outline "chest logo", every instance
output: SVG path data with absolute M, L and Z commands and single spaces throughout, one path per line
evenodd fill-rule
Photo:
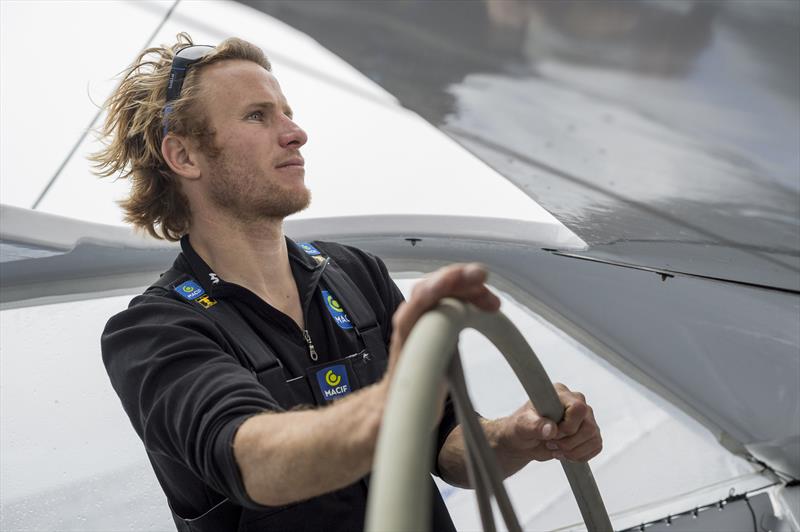
M 322 397 L 327 401 L 333 400 L 348 394 L 353 390 L 350 387 L 345 365 L 339 365 L 329 366 L 318 371 L 316 374 Z
M 353 326 L 349 318 L 341 305 L 330 292 L 326 290 L 322 290 L 322 296 L 326 306 L 328 308 L 329 312 L 336 323 L 341 329 L 352 329 Z
M 342 380 L 341 376 L 333 372 L 333 370 L 328 370 L 325 374 L 325 380 L 328 385 L 332 387 L 338 386 Z
M 174 289 L 180 296 L 189 301 L 193 301 L 203 295 L 205 292 L 203 288 L 193 280 L 189 280 L 175 287 Z

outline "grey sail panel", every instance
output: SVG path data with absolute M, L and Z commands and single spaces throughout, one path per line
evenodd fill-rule
M 397 97 L 404 104 L 447 133 L 527 193 L 590 245 L 586 256 L 789 290 L 800 290 L 800 4 L 793 1 L 735 2 L 442 2 L 412 1 L 396 2 L 327 0 L 323 1 L 242 2 L 282 20 L 317 39 Z

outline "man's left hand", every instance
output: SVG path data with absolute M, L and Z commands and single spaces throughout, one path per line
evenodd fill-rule
M 583 394 L 571 391 L 562 383 L 555 383 L 555 388 L 561 403 L 565 409 L 563 420 L 557 424 L 553 421 L 540 415 L 529 400 L 510 416 L 489 423 L 495 424 L 492 431 L 496 437 L 496 453 L 507 474 L 511 474 L 532 460 L 545 461 L 555 458 L 579 462 L 586 462 L 598 454 L 602 449 L 602 438 L 591 407 L 587 404 Z

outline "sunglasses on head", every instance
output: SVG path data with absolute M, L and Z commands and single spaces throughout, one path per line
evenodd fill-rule
M 163 133 L 165 137 L 168 130 L 168 117 L 172 109 L 171 102 L 179 98 L 185 78 L 189 68 L 215 49 L 215 46 L 203 45 L 192 45 L 179 50 L 174 56 L 168 81 L 163 120 Z

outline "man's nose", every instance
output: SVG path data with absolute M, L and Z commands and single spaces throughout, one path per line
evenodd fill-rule
M 285 130 L 280 136 L 279 141 L 281 146 L 285 148 L 299 148 L 305 144 L 308 140 L 307 135 L 303 129 L 299 127 L 296 123 L 287 117 L 286 118 Z

